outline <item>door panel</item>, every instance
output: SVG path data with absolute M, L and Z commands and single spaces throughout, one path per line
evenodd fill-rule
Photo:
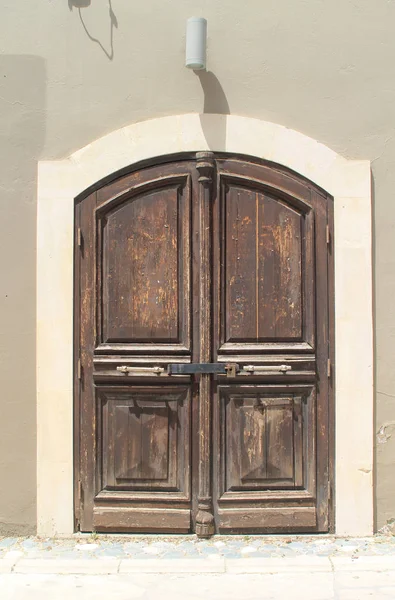
M 286 390 L 282 393 L 274 388 L 271 393 L 263 386 L 253 388 L 249 385 L 231 388 L 220 387 L 221 421 L 225 423 L 224 437 L 221 450 L 225 458 L 225 491 L 302 487 L 303 481 L 303 464 L 304 460 L 303 443 L 303 426 L 307 426 L 306 415 L 302 415 L 302 397 L 293 394 Z
M 182 493 L 187 500 L 190 496 L 190 412 L 191 406 L 189 389 L 184 387 L 138 387 L 133 385 L 128 388 L 110 387 L 98 388 L 97 393 L 102 422 L 102 440 L 100 455 L 103 467 L 103 480 L 100 486 L 101 490 L 150 491 L 150 495 L 163 490 Z
M 298 508 L 288 524 L 281 526 L 289 530 L 301 530 L 305 527 L 317 527 L 316 500 L 316 391 L 314 386 L 302 384 L 274 384 L 242 385 L 218 385 L 216 420 L 219 424 L 214 454 L 217 458 L 213 468 L 218 474 L 218 501 L 219 529 L 239 530 L 240 512 L 263 520 L 257 522 L 252 519 L 251 526 L 257 531 L 267 531 L 277 528 L 280 508 L 286 515 L 291 507 Z
M 302 299 L 302 243 L 303 215 L 280 200 L 256 190 L 229 183 L 224 189 L 225 239 L 224 291 L 226 311 L 223 316 L 225 332 L 224 342 L 262 342 L 267 340 L 298 341 L 302 338 L 303 328 Z
M 298 505 L 290 506 L 282 506 L 277 502 L 278 506 L 254 507 L 242 510 L 238 509 L 218 510 L 218 531 L 224 534 L 245 532 L 250 533 L 311 532 L 316 531 L 317 525 L 317 511 L 315 506 L 310 506 L 302 507 Z
M 76 396 L 80 433 L 78 443 L 77 517 L 81 531 L 185 532 L 190 530 L 192 509 L 191 470 L 191 426 L 192 404 L 189 378 L 182 377 L 170 382 L 162 365 L 168 359 L 191 362 L 191 212 L 192 194 L 191 175 L 195 164 L 184 162 L 143 169 L 92 193 L 76 206 L 77 239 L 81 243 L 76 249 L 77 299 L 76 339 L 79 346 L 75 373 L 80 376 Z M 137 376 L 125 374 L 123 368 L 132 365 L 137 367 Z M 152 362 L 163 371 L 152 370 Z
M 219 232 L 218 245 L 215 260 L 220 260 L 221 270 L 217 275 L 219 285 L 218 310 L 219 340 L 218 353 L 295 351 L 299 350 L 310 351 L 315 348 L 315 328 L 314 211 L 307 200 L 311 194 L 296 197 L 265 187 L 266 181 L 247 181 L 238 177 L 237 170 L 239 166 L 235 161 L 230 167 L 230 173 L 220 171 L 217 198 L 217 227 Z
M 190 336 L 190 222 L 191 187 L 189 174 L 156 181 L 149 180 L 137 188 L 108 201 L 97 210 L 99 284 L 98 313 L 99 352 L 135 352 L 170 351 L 187 353 L 191 351 Z
M 216 513 L 217 530 L 225 532 L 328 531 L 329 480 L 328 471 L 329 339 L 328 279 L 332 270 L 327 234 L 329 199 L 306 182 L 289 173 L 263 165 L 249 164 L 240 159 L 222 158 L 217 160 L 218 177 L 217 192 L 213 205 L 214 255 L 214 360 L 238 363 L 239 367 L 235 380 L 230 383 L 218 375 L 213 426 L 214 509 Z
M 178 341 L 178 258 L 179 250 L 177 246 L 178 204 L 178 188 L 167 188 L 147 193 L 122 204 L 108 214 L 103 225 L 103 341 L 107 342 L 148 341 L 155 340 L 173 343 Z
M 276 165 L 206 152 L 172 162 L 167 160 L 115 178 L 76 203 L 75 308 L 76 520 L 81 531 L 178 532 L 195 531 L 204 537 L 216 532 L 237 533 L 327 531 L 329 526 L 329 431 L 332 388 L 330 312 L 332 299 L 327 296 L 333 269 L 330 243 L 332 200 L 310 183 Z M 212 361 L 234 365 L 226 369 L 206 368 Z M 188 372 L 168 368 L 172 363 L 188 364 Z

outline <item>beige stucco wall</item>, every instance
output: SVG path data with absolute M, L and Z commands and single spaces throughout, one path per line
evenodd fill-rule
M 203 111 L 244 115 L 282 124 L 316 139 L 347 158 L 372 161 L 374 205 L 374 252 L 376 351 L 376 431 L 395 420 L 395 206 L 392 196 L 395 185 L 395 78 L 392 59 L 395 55 L 395 2 L 384 0 L 294 0 L 233 2 L 229 0 L 182 2 L 154 0 L 138 3 L 122 0 L 110 0 L 95 0 L 81 11 L 83 23 L 77 9 L 68 6 L 77 0 L 32 0 L 28 1 L 0 0 L 0 166 L 0 239 L 2 245 L 0 295 L 0 352 L 1 408 L 0 431 L 0 531 L 28 529 L 35 527 L 35 250 L 37 161 L 64 157 L 109 132 L 137 121 L 159 116 Z M 395 427 L 391 424 L 378 439 L 376 472 L 376 508 L 378 528 L 395 515 Z M 183 67 L 185 19 L 195 14 L 206 16 L 209 22 L 209 72 L 198 76 Z

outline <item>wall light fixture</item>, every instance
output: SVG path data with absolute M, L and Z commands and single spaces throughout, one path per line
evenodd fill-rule
M 196 17 L 192 17 L 187 20 L 186 41 L 186 61 L 185 63 L 186 67 L 195 70 L 202 70 L 206 68 L 206 56 L 207 34 L 207 20 L 204 18 Z

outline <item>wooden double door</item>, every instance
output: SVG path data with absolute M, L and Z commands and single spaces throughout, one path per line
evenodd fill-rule
M 75 503 L 76 527 L 83 531 L 144 532 L 194 532 L 203 537 L 214 533 L 303 532 L 328 531 L 331 521 L 330 492 L 332 416 L 331 339 L 332 319 L 331 198 L 315 186 L 280 167 L 249 159 L 205 152 L 148 165 L 106 183 L 75 203 Z

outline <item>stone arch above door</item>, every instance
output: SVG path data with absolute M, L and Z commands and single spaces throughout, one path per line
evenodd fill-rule
M 73 530 L 73 337 L 73 232 L 74 198 L 112 174 L 140 161 L 163 155 L 209 150 L 249 155 L 278 163 L 311 180 L 334 197 L 335 228 L 334 241 L 335 262 L 336 416 L 335 518 L 337 534 L 362 535 L 373 533 L 372 461 L 373 457 L 373 375 L 370 166 L 368 161 L 348 161 L 323 145 L 299 133 L 274 124 L 237 116 L 188 114 L 155 119 L 131 125 L 101 138 L 62 161 L 40 162 L 38 187 L 37 292 L 37 407 L 38 461 L 37 482 L 38 504 L 38 533 L 45 535 L 70 534 Z

